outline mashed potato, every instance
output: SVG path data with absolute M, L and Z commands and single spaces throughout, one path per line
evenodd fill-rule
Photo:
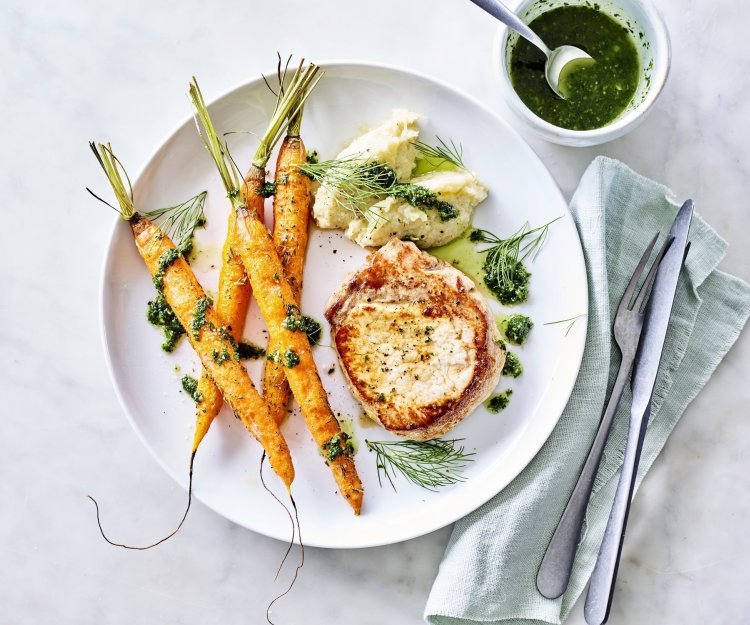
M 458 212 L 457 217 L 446 221 L 441 221 L 436 211 L 423 209 L 412 206 L 403 200 L 389 197 L 373 205 L 370 209 L 370 219 L 363 219 L 351 214 L 346 236 L 364 247 L 384 245 L 393 237 L 414 242 L 418 247 L 427 248 L 445 244 L 458 237 L 469 225 L 474 208 L 487 197 L 487 188 L 473 173 L 463 170 L 456 171 L 437 171 L 413 178 L 410 182 L 424 187 L 434 192 L 438 198 L 451 204 Z
M 417 122 L 421 115 L 402 109 L 394 109 L 390 120 L 360 136 L 336 156 L 337 159 L 357 157 L 387 165 L 394 171 L 399 182 L 408 179 L 416 161 L 416 151 L 413 145 L 418 136 Z M 316 193 L 313 214 L 318 225 L 324 229 L 347 228 L 351 220 L 356 217 L 356 212 L 330 185 L 322 184 Z
M 458 237 L 469 225 L 474 208 L 487 197 L 487 187 L 472 172 L 462 169 L 434 171 L 409 179 L 416 164 L 417 155 L 414 143 L 418 138 L 418 126 L 419 114 L 402 109 L 395 109 L 390 120 L 357 138 L 338 155 L 336 159 L 360 158 L 364 161 L 383 164 L 392 169 L 398 181 L 421 186 L 433 192 L 437 198 L 450 204 L 458 215 L 444 222 L 436 209 L 415 207 L 402 199 L 384 196 L 372 198 L 372 204 L 354 207 L 331 185 L 324 182 L 316 192 L 313 213 L 316 222 L 322 229 L 343 228 L 350 239 L 365 247 L 382 246 L 393 237 L 412 241 L 422 249 L 445 244 Z

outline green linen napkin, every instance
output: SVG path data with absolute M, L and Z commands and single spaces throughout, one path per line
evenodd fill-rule
M 613 315 L 641 253 L 657 230 L 666 235 L 679 206 L 668 188 L 640 176 L 617 160 L 598 156 L 587 169 L 569 207 L 577 225 L 585 257 L 589 281 L 588 337 L 580 372 L 568 404 L 550 438 L 524 471 L 495 498 L 456 524 L 425 609 L 425 620 L 432 625 L 501 624 L 505 625 L 558 624 L 564 621 L 582 592 L 593 569 L 614 496 L 625 445 L 630 395 L 625 395 L 598 473 L 568 591 L 558 600 L 548 600 L 538 593 L 534 580 L 545 549 L 571 493 L 596 432 L 605 401 L 619 365 L 619 353 L 610 335 Z M 726 242 L 697 214 L 690 229 L 691 248 L 679 284 L 653 402 L 652 413 L 638 472 L 637 488 L 690 401 L 697 395 L 738 336 L 750 313 L 750 286 L 716 269 L 726 250 Z

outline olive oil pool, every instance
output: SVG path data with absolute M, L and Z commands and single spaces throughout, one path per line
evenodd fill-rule
M 521 99 L 535 114 L 554 125 L 573 130 L 589 130 L 603 127 L 612 121 L 626 108 L 636 91 L 639 82 L 640 70 L 639 56 L 631 33 L 611 17 L 591 6 L 575 6 L 567 5 L 547 11 L 533 20 L 529 25 L 551 49 L 564 45 L 572 45 L 580 48 L 593 57 L 594 61 L 575 61 L 566 66 L 560 78 L 559 88 L 565 99 L 557 97 L 547 83 L 544 72 L 545 58 L 542 52 L 524 39 L 519 38 L 511 51 L 510 66 L 510 78 L 514 89 Z

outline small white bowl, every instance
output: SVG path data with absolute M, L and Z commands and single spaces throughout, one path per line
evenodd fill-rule
M 666 81 L 670 66 L 671 55 L 670 40 L 666 26 L 660 14 L 649 0 L 597 0 L 597 8 L 631 31 L 640 59 L 640 81 L 632 100 L 619 116 L 603 127 L 590 130 L 571 130 L 554 125 L 540 118 L 525 105 L 513 88 L 509 73 L 510 52 L 518 37 L 517 33 L 503 25 L 499 28 L 493 49 L 493 56 L 496 70 L 500 77 L 502 93 L 511 110 L 535 132 L 548 141 L 564 145 L 580 147 L 600 144 L 619 138 L 639 125 L 653 106 Z M 590 0 L 524 0 L 516 3 L 515 12 L 527 23 L 546 12 L 563 5 L 593 6 Z

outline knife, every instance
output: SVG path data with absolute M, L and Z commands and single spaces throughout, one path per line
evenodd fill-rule
M 628 516 L 634 489 L 637 470 L 651 409 L 651 403 L 672 309 L 679 275 L 689 248 L 688 234 L 694 208 L 693 200 L 687 200 L 678 212 L 669 234 L 674 240 L 661 262 L 654 281 L 653 290 L 645 314 L 644 327 L 637 354 L 631 385 L 633 397 L 623 466 L 610 515 L 591 580 L 584 608 L 584 616 L 588 625 L 600 625 L 606 622 L 610 611 Z

